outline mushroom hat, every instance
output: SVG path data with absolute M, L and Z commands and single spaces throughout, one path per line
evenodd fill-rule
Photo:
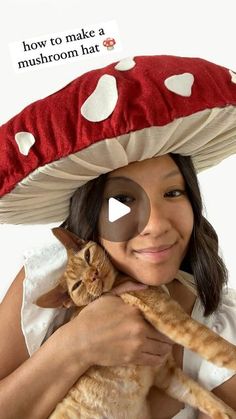
M 131 57 L 88 72 L 80 76 L 58 91 L 29 105 L 18 114 L 0 127 L 0 222 L 15 224 L 38 224 L 64 221 L 68 216 L 71 197 L 77 188 L 94 178 L 135 161 L 139 161 L 169 153 L 176 153 L 191 157 L 197 173 L 215 165 L 236 152 L 236 74 L 231 70 L 201 58 L 183 57 L 164 55 Z

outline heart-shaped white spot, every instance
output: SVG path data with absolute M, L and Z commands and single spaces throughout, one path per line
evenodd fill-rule
M 164 83 L 168 90 L 179 95 L 188 97 L 191 95 L 191 91 L 194 80 L 194 76 L 190 73 L 185 73 L 178 75 L 174 75 L 168 78 L 164 81 Z
M 35 142 L 35 138 L 31 133 L 27 132 L 19 132 L 15 134 L 15 140 L 18 146 L 19 150 L 23 155 L 27 156 L 31 148 Z
M 229 70 L 229 72 L 231 76 L 231 81 L 234 83 L 236 83 L 236 73 L 231 70 Z
M 97 85 L 95 89 L 92 94 L 88 97 L 81 107 L 81 114 L 88 120 L 92 122 L 99 122 L 106 119 L 114 111 L 118 98 L 118 93 L 117 89 L 116 80 L 114 76 L 108 75 L 103 75 L 99 80 Z
M 120 71 L 124 71 L 132 69 L 136 64 L 136 63 L 133 58 L 134 57 L 128 57 L 123 59 L 116 64 L 115 69 Z

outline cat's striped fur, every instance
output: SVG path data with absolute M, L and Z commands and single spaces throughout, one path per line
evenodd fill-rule
M 152 419 L 146 399 L 149 390 L 154 385 L 163 390 L 171 396 L 198 409 L 215 419 L 231 418 L 236 419 L 236 412 L 210 392 L 186 375 L 176 365 L 171 353 L 162 365 L 157 367 L 143 366 L 129 366 L 113 367 L 93 366 L 76 382 L 72 388 L 51 414 L 49 419 L 106 419 Z M 211 330 L 190 317 L 166 292 L 162 286 L 156 287 L 150 285 L 148 289 L 123 293 L 121 297 L 125 303 L 138 307 L 142 312 L 144 316 L 154 327 L 177 343 L 199 354 L 204 358 L 221 367 L 226 367 L 236 371 L 236 347 L 222 338 Z M 97 243 L 82 241 L 76 236 L 62 229 L 53 229 L 53 233 L 66 246 L 68 254 L 68 262 L 66 270 L 57 287 L 37 300 L 37 304 L 43 307 L 53 307 L 63 305 L 67 307 L 74 305 L 81 308 L 105 292 L 110 290 L 118 279 L 118 273 L 112 265 L 104 250 Z M 90 263 L 85 262 L 89 255 Z M 91 280 L 95 274 L 96 280 Z M 75 311 L 74 316 L 79 312 Z

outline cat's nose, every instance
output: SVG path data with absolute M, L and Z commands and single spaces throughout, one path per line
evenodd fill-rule
M 96 270 L 93 275 L 92 277 L 92 281 L 95 281 L 97 279 L 98 275 L 98 270 Z

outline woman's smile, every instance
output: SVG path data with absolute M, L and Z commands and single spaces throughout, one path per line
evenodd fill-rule
M 160 251 L 149 249 L 151 250 L 146 249 L 137 251 L 134 251 L 135 254 L 138 259 L 146 260 L 150 262 L 162 262 L 167 260 L 172 256 L 173 252 L 175 249 L 175 244 L 172 245 L 162 250 L 158 250 Z

